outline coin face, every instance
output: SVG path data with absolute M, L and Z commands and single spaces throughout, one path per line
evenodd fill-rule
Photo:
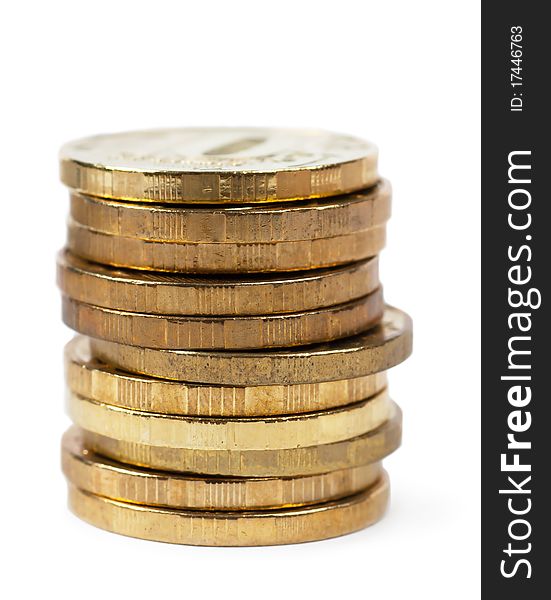
M 62 447 L 62 463 L 63 471 L 69 482 L 82 490 L 102 496 L 136 504 L 198 510 L 246 510 L 309 505 L 344 497 L 357 493 L 375 483 L 382 473 L 382 466 L 380 462 L 318 474 L 293 477 L 267 477 L 257 478 L 200 476 L 187 473 L 170 473 L 137 467 L 109 460 L 88 449 L 83 442 L 80 430 L 72 426 L 63 436 Z
M 389 478 L 384 474 L 375 484 L 360 492 L 348 497 L 307 507 L 296 507 L 259 511 L 217 511 L 185 510 L 134 504 L 106 498 L 69 485 L 69 506 L 76 516 L 93 525 L 122 535 L 170 543 L 213 546 L 248 546 L 290 544 L 330 538 L 352 532 L 374 523 L 382 517 L 387 507 L 389 496 Z
M 70 142 L 61 149 L 61 179 L 69 187 L 91 195 L 138 201 L 155 201 L 171 203 L 192 202 L 264 202 L 321 197 L 351 192 L 374 184 L 377 179 L 376 164 L 378 151 L 372 144 L 351 136 L 315 130 L 248 128 L 188 128 L 125 132 L 96 136 Z
M 243 127 L 239 128 L 191 128 L 133 131 L 89 137 L 69 143 L 62 148 L 60 157 L 85 164 L 100 166 L 110 170 L 128 170 L 177 173 L 186 172 L 276 172 L 289 169 L 314 168 L 356 160 L 371 154 L 374 150 L 371 145 L 355 137 L 315 130 L 276 129 Z

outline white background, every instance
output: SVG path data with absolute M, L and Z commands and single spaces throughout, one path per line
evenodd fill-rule
M 7 2 L 2 9 L 1 213 L 2 420 L 1 443 L 3 598 L 113 598 L 214 597 L 239 598 L 334 598 L 338 596 L 437 599 L 473 598 L 479 595 L 479 7 L 478 1 L 318 1 L 238 2 L 97 1 L 74 2 Z M 381 267 L 387 300 L 412 313 L 415 327 L 415 355 L 390 374 L 391 391 L 405 411 L 404 446 L 387 461 L 393 485 L 392 507 L 383 522 L 362 532 L 331 541 L 275 548 L 217 549 L 172 546 L 120 537 L 81 523 L 66 510 L 66 489 L 59 467 L 59 438 L 68 424 L 63 405 L 62 346 L 71 333 L 61 325 L 58 294 L 54 282 L 55 251 L 63 245 L 68 194 L 58 181 L 57 150 L 68 139 L 102 132 L 159 126 L 218 125 L 317 126 L 366 137 L 380 145 L 380 170 L 394 185 L 393 215 Z

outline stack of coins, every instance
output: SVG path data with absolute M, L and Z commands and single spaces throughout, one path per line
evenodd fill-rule
M 328 538 L 357 530 L 380 519 L 387 505 L 390 487 L 381 461 L 401 443 L 401 413 L 388 395 L 386 371 L 406 358 L 411 350 L 411 321 L 405 313 L 384 304 L 378 271 L 378 254 L 384 245 L 391 198 L 390 184 L 378 177 L 376 147 L 353 137 L 315 131 L 249 129 L 174 129 L 97 136 L 68 144 L 61 151 L 61 179 L 72 191 L 67 247 L 58 256 L 58 283 L 63 295 L 63 320 L 79 334 L 66 347 L 68 409 L 74 425 L 63 438 L 63 469 L 69 483 L 69 507 L 82 519 L 108 530 L 141 538 L 186 544 L 231 546 L 281 544 Z

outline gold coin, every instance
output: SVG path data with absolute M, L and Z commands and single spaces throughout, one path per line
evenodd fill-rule
M 91 357 L 88 338 L 78 336 L 66 345 L 65 358 L 67 383 L 71 392 L 90 399 L 133 410 L 166 414 L 182 414 L 194 416 L 219 416 L 224 417 L 295 414 L 334 408 L 359 401 L 376 394 L 387 386 L 386 371 L 353 379 L 290 385 L 274 385 L 239 387 L 188 383 L 147 377 L 119 370 Z
M 253 546 L 291 544 L 331 538 L 356 531 L 376 522 L 384 515 L 389 499 L 389 485 L 388 478 L 385 473 L 376 483 L 360 493 L 341 499 L 306 507 L 296 507 L 259 511 L 203 511 L 156 507 L 128 503 L 110 499 L 81 490 L 69 484 L 69 507 L 75 515 L 92 525 L 115 533 L 154 541 L 201 546 Z
M 104 340 L 91 339 L 92 354 L 104 362 L 124 370 L 154 377 L 192 382 L 238 386 L 309 383 L 355 378 L 387 370 L 405 360 L 412 351 L 412 324 L 409 316 L 398 309 L 387 306 L 381 323 L 372 329 L 359 335 L 330 343 L 314 345 L 306 348 L 232 352 L 185 350 L 163 350 L 124 345 Z
M 58 284 L 64 294 L 76 300 L 98 306 L 132 312 L 179 315 L 184 311 L 189 315 L 240 315 L 275 314 L 306 311 L 341 304 L 369 294 L 379 286 L 378 267 L 378 258 L 374 257 L 365 261 L 317 271 L 310 271 L 291 274 L 273 274 L 219 278 L 114 269 L 82 260 L 65 250 L 58 255 L 57 271 Z
M 289 477 L 323 473 L 341 469 L 352 468 L 382 460 L 399 446 L 401 437 L 401 414 L 399 408 L 392 403 L 392 417 L 378 428 L 355 438 L 322 445 L 272 450 L 213 450 L 177 448 L 130 442 L 105 436 L 84 430 L 83 437 L 86 447 L 101 455 L 120 462 L 155 469 L 179 472 L 214 475 L 248 477 Z
M 71 484 L 85 491 L 105 497 L 126 502 L 156 506 L 169 506 L 173 508 L 210 510 L 217 509 L 231 510 L 256 509 L 309 505 L 352 495 L 373 484 L 382 474 L 381 462 L 325 473 L 292 478 L 278 477 L 266 478 L 208 477 L 148 470 L 108 460 L 87 449 L 77 428 L 73 427 L 63 435 L 62 448 L 62 462 L 63 472 Z
M 175 203 L 193 202 L 206 203 L 254 203 L 323 197 L 349 193 L 375 184 L 377 180 L 377 148 L 371 144 L 353 137 L 324 131 L 256 128 L 189 128 L 123 132 L 96 136 L 70 142 L 61 148 L 61 179 L 67 186 L 86 194 L 107 198 L 146 202 Z
M 179 243 L 157 242 L 107 234 L 83 226 L 70 219 L 68 225 L 68 237 L 67 244 L 70 251 L 84 259 L 118 267 L 159 271 L 197 273 L 249 273 L 295 271 L 329 267 L 360 260 L 377 255 L 384 248 L 386 232 L 384 225 L 346 235 L 320 239 L 283 242 L 273 244 Z
M 158 315 L 143 313 L 124 312 L 83 303 L 64 296 L 62 300 L 62 316 L 66 325 L 83 334 L 124 344 L 169 349 L 210 349 L 229 350 L 299 346 L 332 340 L 356 334 L 375 325 L 382 317 L 384 306 L 381 288 L 367 296 L 338 306 L 304 312 L 275 315 L 231 316 L 224 317 L 208 316 Z
M 390 218 L 391 188 L 387 180 L 382 180 L 379 184 L 369 190 L 345 196 L 297 203 L 239 206 L 174 206 L 154 204 L 126 203 L 72 193 L 71 198 L 71 215 L 74 221 L 88 228 L 108 234 L 160 242 L 199 243 L 265 244 L 325 238 L 346 235 L 384 224 Z
M 387 421 L 393 411 L 393 406 L 385 390 L 371 398 L 341 408 L 296 415 L 232 418 L 173 415 L 133 411 L 68 393 L 68 412 L 73 422 L 87 431 L 126 442 L 162 447 L 220 451 L 275 450 L 328 444 L 356 437 L 377 428 Z

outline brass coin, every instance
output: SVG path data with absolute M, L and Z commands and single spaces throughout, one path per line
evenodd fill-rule
M 391 187 L 387 180 L 382 180 L 378 185 L 368 190 L 345 196 L 297 203 L 239 206 L 174 206 L 154 204 L 126 203 L 72 193 L 71 198 L 71 215 L 74 221 L 93 230 L 108 234 L 160 242 L 199 243 L 265 244 L 325 238 L 347 235 L 383 224 L 390 218 L 391 198 Z
M 101 455 L 120 462 L 152 469 L 201 474 L 247 477 L 289 477 L 323 473 L 346 468 L 353 468 L 382 460 L 399 446 L 401 437 L 401 413 L 396 405 L 392 404 L 393 412 L 392 417 L 378 428 L 355 438 L 322 445 L 272 450 L 215 450 L 172 448 L 141 443 L 128 442 L 83 430 L 83 437 L 86 447 Z
M 290 385 L 272 385 L 241 387 L 187 383 L 147 377 L 119 370 L 91 357 L 88 338 L 78 336 L 66 345 L 65 357 L 67 385 L 73 393 L 101 402 L 133 410 L 166 414 L 177 414 L 228 417 L 295 414 L 322 410 L 350 404 L 376 394 L 387 386 L 386 371 L 353 379 Z
M 380 320 L 385 309 L 381 288 L 367 296 L 338 306 L 311 311 L 278 315 L 231 316 L 223 317 L 208 316 L 158 315 L 143 313 L 124 312 L 83 303 L 64 296 L 62 302 L 62 313 L 65 324 L 80 333 L 97 338 L 110 340 L 123 344 L 169 349 L 217 349 L 221 350 L 248 349 L 299 346 L 332 340 L 356 334 L 373 326 Z
M 127 536 L 171 543 L 205 546 L 252 546 L 290 544 L 331 538 L 356 531 L 376 522 L 384 515 L 389 499 L 389 484 L 387 475 L 383 475 L 377 482 L 362 492 L 345 498 L 307 507 L 294 507 L 274 510 L 256 511 L 202 511 L 155 507 L 113 500 L 81 490 L 69 484 L 69 507 L 75 515 L 94 526 Z
M 154 377 L 192 382 L 238 386 L 309 383 L 355 378 L 387 370 L 405 360 L 411 352 L 412 342 L 412 324 L 409 316 L 398 309 L 387 306 L 381 323 L 369 331 L 350 338 L 304 348 L 257 351 L 226 352 L 187 350 L 165 350 L 142 348 L 103 340 L 91 339 L 92 354 L 104 362 L 124 370 Z
M 329 267 L 365 259 L 376 255 L 384 248 L 386 232 L 384 225 L 346 235 L 320 239 L 283 242 L 272 244 L 178 243 L 156 242 L 107 234 L 82 226 L 70 219 L 68 225 L 68 237 L 67 244 L 70 251 L 84 259 L 118 267 L 171 272 L 202 273 L 254 273 L 295 271 Z
M 178 315 L 184 312 L 188 315 L 235 315 L 275 314 L 306 311 L 345 303 L 373 292 L 379 285 L 377 256 L 362 262 L 327 269 L 287 274 L 245 275 L 222 278 L 122 270 L 84 261 L 64 250 L 58 255 L 57 272 L 58 285 L 63 293 L 78 301 L 123 311 Z
M 328 444 L 357 437 L 377 428 L 387 421 L 394 409 L 385 390 L 371 398 L 339 408 L 298 415 L 229 418 L 174 415 L 133 411 L 68 393 L 68 413 L 74 423 L 87 431 L 126 442 L 171 448 L 183 448 L 192 450 L 223 451 L 273 450 Z
M 357 493 L 375 483 L 382 473 L 382 466 L 380 462 L 349 469 L 343 469 L 327 473 L 290 478 L 280 477 L 267 478 L 207 477 L 150 470 L 118 463 L 102 457 L 87 449 L 78 428 L 72 427 L 63 435 L 62 448 L 62 462 L 63 472 L 71 484 L 85 491 L 105 497 L 126 502 L 156 506 L 168 506 L 173 508 L 210 510 L 217 509 L 231 510 L 258 509 L 308 505 L 344 497 Z
M 68 187 L 93 196 L 143 202 L 178 203 L 192 202 L 207 203 L 252 203 L 316 198 L 348 193 L 374 185 L 377 180 L 377 149 L 371 144 L 353 137 L 324 131 L 256 128 L 189 128 L 123 132 L 96 136 L 70 142 L 61 148 L 61 179 Z

